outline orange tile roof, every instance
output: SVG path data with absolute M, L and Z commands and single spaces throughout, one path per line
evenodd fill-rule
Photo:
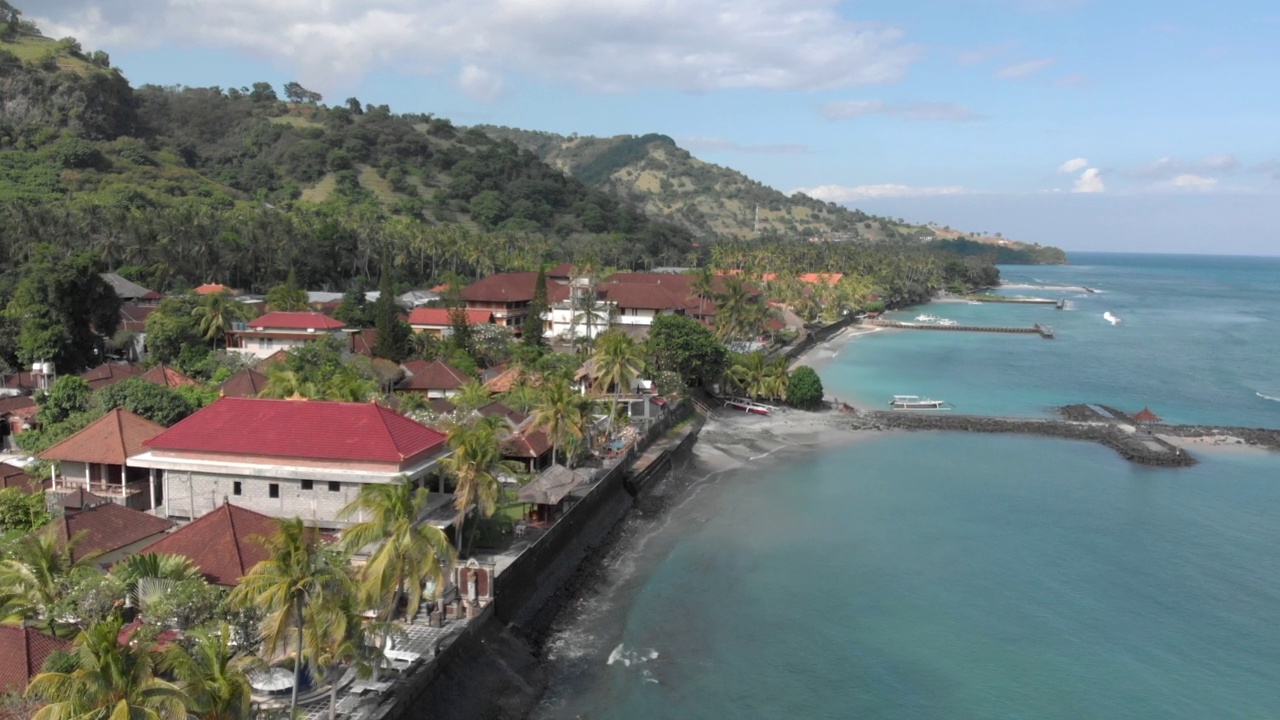
M 42 459 L 115 465 L 124 465 L 127 458 L 145 451 L 143 443 L 164 432 L 165 427 L 120 408 L 115 408 L 82 430 L 49 448 L 39 455 Z
M 504 457 L 513 457 L 527 459 L 535 459 L 551 451 L 552 445 L 546 433 L 541 430 L 518 432 L 509 436 L 503 441 L 501 447 Z
M 198 295 L 208 295 L 220 293 L 227 293 L 231 295 L 238 295 L 239 291 L 220 284 L 206 283 L 195 288 L 193 292 Z
M 158 364 L 138 377 L 143 380 L 169 388 L 174 388 L 182 386 L 199 386 L 198 382 L 186 375 L 164 364 Z
M 527 373 L 524 368 L 517 366 L 512 366 L 485 382 L 485 387 L 491 394 L 500 394 L 508 392 L 519 383 L 522 377 L 535 387 L 541 385 L 541 376 L 536 373 Z
M 271 517 L 228 503 L 224 504 L 146 547 L 142 552 L 178 555 L 190 558 L 211 583 L 224 586 L 235 586 L 259 562 L 268 558 L 269 553 L 259 539 L 272 536 L 277 530 L 276 521 Z
M 81 374 L 81 378 L 85 379 L 91 390 L 97 390 L 117 383 L 143 373 L 143 369 L 139 366 L 128 364 L 105 363 Z
M 451 310 L 447 308 L 439 308 L 419 307 L 413 309 L 408 316 L 408 324 L 413 325 L 419 325 L 437 327 L 446 327 L 452 325 Z M 464 309 L 467 325 L 490 324 L 493 320 L 493 312 L 486 310 Z

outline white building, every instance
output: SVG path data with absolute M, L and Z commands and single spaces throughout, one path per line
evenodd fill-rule
M 320 312 L 269 312 L 247 323 L 237 323 L 232 331 L 228 333 L 228 348 L 260 358 L 266 358 L 280 350 L 288 350 L 309 343 L 326 336 L 345 337 L 345 324 Z

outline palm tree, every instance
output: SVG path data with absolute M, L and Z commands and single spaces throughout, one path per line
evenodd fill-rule
M 730 277 L 725 281 L 723 291 L 715 297 L 718 304 L 716 319 L 716 335 L 722 341 L 734 340 L 750 335 L 759 322 L 761 305 L 752 295 L 741 277 Z
M 289 369 L 284 362 L 274 362 L 269 365 L 266 372 L 267 381 L 259 397 L 273 398 L 311 397 L 318 394 L 316 389 L 312 384 L 305 381 L 299 373 Z
M 248 720 L 253 717 L 252 687 L 247 673 L 263 665 L 261 659 L 249 654 L 236 652 L 229 643 L 232 633 L 229 627 L 224 626 L 218 631 L 196 630 L 189 633 L 190 649 L 176 642 L 165 649 L 160 666 L 178 680 L 178 687 L 188 698 L 191 709 L 203 720 Z
M 343 664 L 352 664 L 360 677 L 367 677 L 386 658 L 380 646 L 399 630 L 394 624 L 383 621 L 367 623 L 361 615 L 358 605 L 360 599 L 357 594 L 350 593 L 319 606 L 312 606 L 308 612 L 311 617 L 306 633 L 307 653 L 329 678 L 329 719 L 336 720 L 337 693 Z
M 187 720 L 190 700 L 177 686 L 156 677 L 158 655 L 145 643 L 120 644 L 118 637 L 122 624 L 119 617 L 91 626 L 76 639 L 74 653 L 78 668 L 69 673 L 51 672 L 42 673 L 33 678 L 26 691 L 26 695 L 41 698 L 49 703 L 33 715 L 32 720 L 142 720 Z
M 429 491 L 424 487 L 418 487 L 406 476 L 397 482 L 385 485 L 365 484 L 355 499 L 339 512 L 341 518 L 359 517 L 360 521 L 345 530 L 341 539 L 349 554 L 375 543 L 379 543 L 360 572 L 360 581 L 369 598 L 386 608 L 381 616 L 388 620 L 393 619 L 402 599 L 408 598 L 404 618 L 411 618 L 417 614 L 425 581 L 433 581 L 438 589 L 444 587 L 445 573 L 455 557 L 444 531 L 423 522 L 428 506 Z
M 451 402 L 465 412 L 477 410 L 490 402 L 490 393 L 483 383 L 474 379 L 461 386 L 457 394 L 449 398 Z
M 109 572 L 124 583 L 128 596 L 136 605 L 139 583 L 147 579 L 157 579 L 177 582 L 200 576 L 200 571 L 189 558 L 177 555 L 150 553 L 144 553 L 127 556 L 113 566 Z
M 574 391 L 567 379 L 556 378 L 543 386 L 540 399 L 533 409 L 532 420 L 528 430 L 543 430 L 552 441 L 552 463 L 557 461 L 561 439 L 568 436 L 581 437 L 582 411 L 578 393 Z
M 204 339 L 213 343 L 215 349 L 220 338 L 225 348 L 226 333 L 232 329 L 234 322 L 245 318 L 247 306 L 233 299 L 225 291 L 204 296 L 192 313 L 199 321 L 199 331 Z
M 691 273 L 692 277 L 690 287 L 693 294 L 699 298 L 699 321 L 705 317 L 705 300 L 715 296 L 714 284 L 715 276 L 709 268 L 704 267 L 695 270 Z
M 451 456 L 441 461 L 442 466 L 455 479 L 456 545 L 461 554 L 464 522 L 467 513 L 474 504 L 482 516 L 487 517 L 493 515 L 500 492 L 498 474 L 505 470 L 514 472 L 514 464 L 502 459 L 497 424 L 486 418 L 475 422 L 457 425 L 448 432 L 448 444 L 453 451 Z
M 54 619 L 49 611 L 61 597 L 66 580 L 78 569 L 91 567 L 99 552 L 89 553 L 79 558 L 74 558 L 74 550 L 88 531 L 81 531 L 64 544 L 58 535 L 56 524 L 51 523 L 43 529 L 20 538 L 13 547 L 9 558 L 0 563 L 0 589 L 4 617 L 25 620 L 43 618 L 45 629 L 52 631 Z
M 619 400 L 623 387 L 629 388 L 639 375 L 642 365 L 642 356 L 639 348 L 631 337 L 619 331 L 609 331 L 600 336 L 596 351 L 592 358 L 596 375 L 595 388 L 597 392 L 605 392 L 612 386 L 614 390 L 614 397 L 610 417 L 616 419 Z
M 779 358 L 769 362 L 761 352 L 737 355 L 726 372 L 726 377 L 743 392 L 755 399 L 775 399 L 785 396 L 787 380 L 786 358 Z
M 346 573 L 343 559 L 320 544 L 318 533 L 305 527 L 300 518 L 276 520 L 277 530 L 273 536 L 262 540 L 269 554 L 268 559 L 260 562 L 241 580 L 241 584 L 232 592 L 236 604 L 256 606 L 267 613 L 263 623 L 263 634 L 266 655 L 272 658 L 290 639 L 295 640 L 294 679 L 290 709 L 296 709 L 302 667 L 304 663 L 303 643 L 308 607 L 314 604 L 322 604 L 349 591 L 350 579 Z

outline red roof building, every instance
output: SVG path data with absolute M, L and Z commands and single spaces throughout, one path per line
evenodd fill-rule
M 492 311 L 494 323 L 511 328 L 518 334 L 535 292 L 538 273 L 532 271 L 495 274 L 484 278 L 463 289 L 462 296 L 468 310 Z M 548 277 L 546 283 L 548 303 L 554 303 L 566 299 L 569 293 L 567 284 L 555 281 Z
M 138 510 L 155 508 L 157 486 L 154 477 L 144 468 L 133 467 L 128 461 L 131 457 L 144 451 L 143 443 L 164 431 L 163 426 L 117 407 L 82 430 L 40 453 L 41 459 L 57 461 L 61 467 L 51 489 L 55 492 L 84 488 Z
M 133 364 L 105 363 L 81 374 L 82 378 L 88 383 L 90 390 L 95 391 L 123 381 L 129 378 L 140 375 L 144 372 L 141 367 Z
M 138 377 L 143 380 L 172 389 L 183 386 L 199 386 L 198 382 L 186 375 L 164 364 L 158 364 Z
M 526 430 L 518 431 L 510 435 L 501 442 L 501 449 L 504 459 L 517 461 L 523 464 L 528 471 L 540 471 L 549 465 L 551 460 L 552 443 L 543 430 Z
M 266 358 L 279 351 L 300 346 L 326 336 L 341 336 L 346 325 L 340 321 L 319 312 L 276 312 L 267 313 L 243 325 L 239 325 L 228 334 L 228 347 L 261 358 Z
M 57 651 L 69 652 L 73 647 L 70 640 L 47 635 L 29 627 L 13 625 L 0 625 L 0 693 L 22 693 L 31 679 L 42 672 L 43 665 L 49 656 Z
M 397 385 L 396 390 L 408 392 L 423 393 L 429 398 L 446 398 L 457 394 L 464 385 L 473 380 L 469 375 L 439 360 L 432 361 L 416 360 L 407 362 L 401 365 L 409 375 Z
M 83 535 L 72 551 L 72 560 L 78 560 L 97 552 L 95 562 L 101 567 L 106 567 L 152 543 L 175 525 L 173 521 L 128 508 L 110 501 L 75 511 L 68 510 L 51 521 L 59 540 L 64 546 L 68 539 Z
M 146 333 L 146 319 L 157 309 L 159 305 L 122 305 L 120 312 L 120 329 L 137 333 Z
M 212 584 L 230 587 L 238 585 L 240 580 L 259 562 L 268 558 L 269 554 L 261 539 L 270 538 L 277 530 L 276 519 L 230 503 L 224 503 L 214 510 L 171 533 L 145 548 L 142 552 L 177 555 L 189 558 Z
M 225 397 L 233 397 L 250 398 L 257 397 L 265 388 L 267 381 L 266 375 L 252 368 L 246 368 L 227 379 L 219 388 L 220 394 Z
M 161 471 L 166 517 L 200 517 L 226 500 L 273 517 L 299 517 L 326 527 L 341 527 L 336 514 L 365 484 L 396 482 L 402 475 L 417 479 L 432 471 L 445 446 L 445 435 L 377 404 L 223 397 L 146 442 L 147 452 L 130 459 L 130 464 Z
M 451 310 L 447 308 L 418 307 L 413 309 L 408 316 L 408 323 L 415 332 L 425 332 L 438 336 L 448 335 L 453 323 Z M 467 325 L 493 324 L 495 315 L 489 310 L 482 310 L 464 309 L 464 313 Z
M 23 469 L 7 463 L 0 462 L 0 489 L 16 489 L 25 494 L 35 494 L 43 491 L 49 483 L 40 481 L 29 476 Z
M 33 398 L 29 396 L 22 395 L 0 398 L 0 449 L 9 449 L 12 444 L 10 437 L 21 433 L 33 427 L 35 418 L 38 408 Z

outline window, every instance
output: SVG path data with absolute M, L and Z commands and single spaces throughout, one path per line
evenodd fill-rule
M 269 497 L 274 499 L 279 497 L 279 485 L 276 483 L 270 483 L 269 486 Z
M 242 495 L 242 485 L 240 481 L 233 481 L 233 494 L 238 496 Z
M 337 481 L 330 481 L 328 484 L 328 490 L 331 492 L 340 492 L 341 488 L 341 483 Z
M 313 481 L 308 479 L 303 479 L 305 480 L 301 480 L 301 490 L 313 490 Z
M 274 338 L 262 338 L 260 341 L 260 348 L 268 350 L 274 348 Z

